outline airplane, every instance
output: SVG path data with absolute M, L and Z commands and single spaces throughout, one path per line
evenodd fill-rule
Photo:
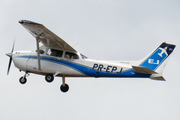
M 162 49 L 161 53 L 158 53 L 158 55 L 162 57 L 162 54 L 166 53 L 164 54 L 168 55 L 166 51 L 167 49 L 167 47 L 163 48 L 159 48 L 161 51 Z
M 24 76 L 20 77 L 19 82 L 24 85 L 27 81 L 27 76 L 31 73 L 42 75 L 44 75 L 47 82 L 50 83 L 54 80 L 54 77 L 62 77 L 62 85 L 60 86 L 60 90 L 65 93 L 69 90 L 69 85 L 65 81 L 65 77 L 93 77 L 98 78 L 102 77 L 117 78 L 149 78 L 154 80 L 158 80 L 165 81 L 164 77 L 162 75 L 163 70 L 171 54 L 175 48 L 175 45 L 164 42 L 156 49 L 153 51 L 143 59 L 136 61 L 108 61 L 96 60 L 90 59 L 77 51 L 62 39 L 48 29 L 43 25 L 39 23 L 34 22 L 27 20 L 20 20 L 19 22 L 31 35 L 35 37 L 37 46 L 37 50 L 31 51 L 14 51 L 14 43 L 13 45 L 11 53 L 5 54 L 10 57 L 7 73 L 8 75 L 9 73 L 12 60 L 14 64 L 20 71 L 26 72 Z M 41 42 L 43 46 L 39 46 L 39 42 Z

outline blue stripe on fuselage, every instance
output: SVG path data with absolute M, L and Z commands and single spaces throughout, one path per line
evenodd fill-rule
M 41 55 L 41 60 L 57 63 L 70 67 L 86 75 L 94 77 L 142 77 L 146 78 L 150 76 L 148 75 L 135 73 L 133 69 L 128 70 L 120 73 L 120 74 L 115 73 L 111 73 L 102 71 L 99 71 L 94 69 L 94 70 L 90 67 L 85 66 L 83 65 L 68 61 L 62 60 L 57 59 L 48 57 L 42 57 Z M 37 59 L 37 56 L 19 56 L 21 57 L 28 58 L 30 57 L 30 59 Z

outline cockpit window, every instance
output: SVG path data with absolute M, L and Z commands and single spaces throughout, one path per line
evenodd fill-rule
M 78 55 L 74 53 L 68 52 L 65 53 L 65 58 L 68 59 L 79 59 Z
M 47 52 L 48 55 L 58 57 L 62 57 L 63 53 L 63 51 L 59 50 L 51 49 L 50 48 Z
M 42 45 L 39 50 L 40 55 L 41 54 L 45 54 L 44 53 L 46 49 L 47 48 L 43 45 Z M 37 50 L 36 51 L 37 53 Z
M 84 59 L 88 59 L 88 57 L 84 56 L 86 55 L 80 54 L 83 60 Z

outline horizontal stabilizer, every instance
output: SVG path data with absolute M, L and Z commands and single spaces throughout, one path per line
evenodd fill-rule
M 155 72 L 150 69 L 146 67 L 136 66 L 132 66 L 134 70 L 136 73 L 145 74 L 152 74 L 157 73 Z
M 150 79 L 156 80 L 160 80 L 165 81 L 165 78 L 164 80 L 163 76 L 152 77 L 151 75 Z

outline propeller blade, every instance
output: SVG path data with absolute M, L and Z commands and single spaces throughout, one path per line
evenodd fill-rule
M 12 53 L 5 54 L 10 57 L 8 66 L 7 75 L 9 74 L 10 69 L 12 61 L 12 56 L 14 49 L 15 41 L 14 39 L 13 46 L 11 52 Z
M 13 53 L 14 49 L 15 41 L 14 39 L 12 50 L 11 53 Z
M 10 57 L 8 68 L 7 73 L 8 76 L 10 69 L 12 61 L 12 57 Z

